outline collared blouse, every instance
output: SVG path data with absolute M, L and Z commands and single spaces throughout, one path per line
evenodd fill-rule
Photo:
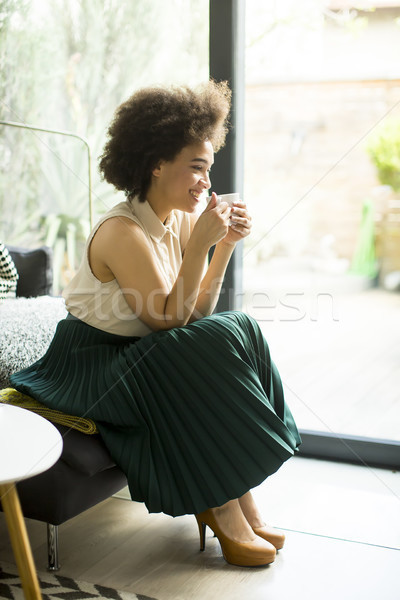
M 147 201 L 141 203 L 136 197 L 131 200 L 119 203 L 105 214 L 94 227 L 86 243 L 84 254 L 78 271 L 63 292 L 67 310 L 74 316 L 94 327 L 118 335 L 143 337 L 152 331 L 130 308 L 116 279 L 104 283 L 95 277 L 90 267 L 88 253 L 91 241 L 98 228 L 108 219 L 119 216 L 129 218 L 140 226 L 144 232 L 154 253 L 160 271 L 166 282 L 168 290 L 172 288 L 180 270 L 184 250 L 190 235 L 190 219 L 188 214 L 177 210 L 172 211 L 163 224 Z M 138 291 L 133 288 L 125 293 L 135 294 L 137 305 L 148 300 L 140 297 Z

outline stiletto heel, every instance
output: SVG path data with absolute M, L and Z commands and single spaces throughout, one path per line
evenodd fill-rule
M 269 542 L 258 537 L 250 542 L 237 542 L 226 536 L 221 530 L 211 509 L 195 516 L 198 524 L 200 539 L 200 549 L 202 552 L 205 548 L 205 539 L 206 525 L 211 529 L 219 540 L 224 558 L 228 563 L 239 566 L 244 566 L 248 567 L 268 565 L 275 560 L 276 550 L 274 546 Z
M 196 514 L 196 519 L 198 524 L 200 540 L 200 551 L 204 551 L 205 550 L 206 536 L 205 537 L 206 530 L 206 524 L 199 519 L 197 515 Z

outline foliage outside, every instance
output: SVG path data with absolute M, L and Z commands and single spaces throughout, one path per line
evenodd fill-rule
M 368 146 L 368 152 L 372 161 L 376 168 L 379 180 L 382 184 L 391 186 L 394 191 L 400 192 L 400 119 L 388 119 L 375 135 L 371 139 Z
M 133 0 L 129 2 L 113 0 L 0 0 L 0 120 L 19 122 L 46 128 L 73 132 L 87 139 L 94 157 L 92 191 L 96 215 L 103 213 L 118 200 L 111 186 L 101 181 L 96 163 L 105 141 L 106 129 L 116 107 L 138 88 L 148 85 L 167 84 L 195 84 L 208 79 L 208 1 L 176 0 L 166 3 L 161 0 Z M 87 154 L 84 144 L 78 140 L 50 134 L 0 126 L 0 239 L 6 243 L 33 246 L 43 243 L 53 246 L 56 273 L 55 294 L 63 288 L 76 269 L 89 228 Z

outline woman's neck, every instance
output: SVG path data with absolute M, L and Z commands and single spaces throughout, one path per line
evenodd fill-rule
M 154 191 L 150 189 L 146 197 L 147 201 L 148 201 L 151 207 L 162 223 L 165 223 L 168 217 L 171 212 L 172 208 L 166 205 L 165 198 L 162 197 Z

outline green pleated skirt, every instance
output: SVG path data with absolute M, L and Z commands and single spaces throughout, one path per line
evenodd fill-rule
M 51 407 L 71 414 L 93 418 L 113 458 L 127 476 L 132 500 L 145 502 L 149 512 L 163 512 L 174 516 L 200 512 L 241 496 L 274 472 L 295 453 L 301 441 L 292 415 L 285 402 L 280 376 L 270 357 L 268 346 L 256 321 L 242 312 L 226 312 L 210 316 L 180 328 L 152 333 L 142 338 L 129 338 L 106 333 L 75 319 L 65 319 L 59 323 L 53 340 L 45 356 L 30 367 L 13 375 L 11 379 L 12 386 Z

